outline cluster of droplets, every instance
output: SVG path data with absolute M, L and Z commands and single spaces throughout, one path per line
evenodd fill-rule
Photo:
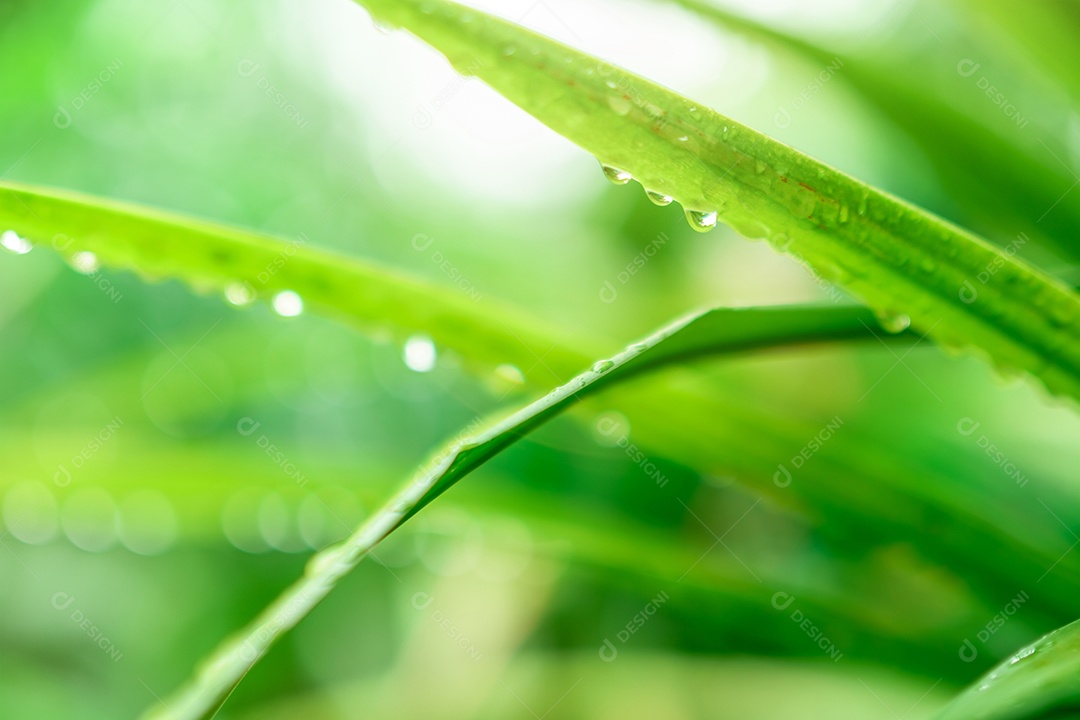
M 13 230 L 7 230 L 0 234 L 0 247 L 16 255 L 26 255 L 34 248 L 33 244 Z M 87 251 L 78 251 L 66 259 L 76 271 L 85 275 L 92 275 L 100 269 L 100 263 L 95 253 Z
M 298 293 L 292 290 L 283 290 L 273 295 L 270 299 L 270 307 L 279 316 L 288 318 L 300 316 L 304 311 L 304 300 Z M 253 305 L 258 298 L 258 293 L 250 283 L 239 281 L 234 281 L 226 284 L 223 293 L 225 299 L 228 304 L 238 308 L 245 308 Z
M 685 214 L 686 218 L 691 227 L 700 232 L 706 232 L 716 227 L 719 218 L 717 211 L 709 211 L 686 209 Z M 633 178 L 630 173 L 612 166 L 601 163 L 601 168 L 606 178 L 615 185 L 627 185 Z M 674 198 L 670 195 L 649 188 L 645 188 L 646 197 L 657 206 L 666 206 L 671 204 Z
M 22 237 L 12 230 L 8 230 L 0 234 L 0 246 L 15 254 L 21 255 L 29 253 L 33 247 L 29 241 Z
M 221 509 L 221 528 L 226 539 L 235 547 L 245 552 L 260 553 L 272 550 L 282 552 L 295 553 L 319 548 L 347 537 L 366 512 L 353 494 L 340 487 L 330 486 L 301 494 L 250 486 L 234 490 Z
M 155 555 L 166 551 L 174 545 L 178 537 L 179 521 L 171 501 L 158 490 L 144 489 L 118 499 L 105 489 L 98 487 L 83 487 L 57 498 L 52 488 L 39 481 L 25 481 L 12 486 L 3 496 L 0 512 L 5 533 L 26 544 L 46 544 L 62 536 L 74 546 L 87 552 L 104 552 L 119 544 L 132 552 L 143 555 Z

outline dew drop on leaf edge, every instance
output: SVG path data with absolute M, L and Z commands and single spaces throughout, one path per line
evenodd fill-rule
M 686 216 L 687 220 L 692 228 L 700 232 L 706 232 L 712 229 L 716 226 L 718 219 L 718 214 L 714 211 L 709 212 L 693 210 L 686 210 Z
M 303 300 L 296 292 L 289 290 L 285 290 L 275 295 L 271 302 L 273 310 L 279 315 L 283 317 L 295 317 L 303 313 L 304 305 Z
M 645 192 L 649 200 L 654 204 L 660 206 L 666 206 L 672 203 L 673 199 L 672 196 L 647 189 Z
M 888 332 L 894 334 L 900 333 L 906 330 L 910 327 L 911 321 L 909 316 L 901 313 L 883 312 L 876 314 L 879 324 Z
M 248 283 L 240 282 L 231 282 L 224 288 L 224 295 L 227 302 L 232 305 L 238 307 L 244 307 L 249 305 L 254 302 L 256 298 L 256 294 L 254 290 Z
M 29 241 L 21 237 L 14 230 L 9 230 L 0 234 L 0 245 L 11 252 L 21 255 L 29 253 L 33 246 Z
M 99 267 L 99 263 L 95 254 L 88 251 L 81 251 L 74 254 L 71 258 L 71 264 L 77 272 L 84 274 L 93 274 Z
M 606 178 L 614 184 L 619 185 L 625 185 L 632 179 L 632 175 L 628 172 L 605 164 L 601 164 L 602 170 Z

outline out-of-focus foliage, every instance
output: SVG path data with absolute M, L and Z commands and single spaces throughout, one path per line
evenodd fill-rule
M 722 230 L 696 235 L 677 211 L 605 182 L 594 161 L 401 33 L 381 34 L 353 3 L 64 0 L 0 3 L 0 177 L 151 205 L 308 243 L 430 281 L 478 310 L 515 306 L 560 336 L 524 340 L 519 366 L 479 369 L 428 336 L 378 337 L 302 312 L 294 300 L 241 310 L 171 280 L 158 284 L 41 250 L 0 255 L 0 708 L 13 717 L 129 717 L 175 688 L 222 637 L 240 627 L 302 572 L 307 555 L 353 529 L 430 450 L 489 412 L 516 407 L 577 369 L 552 362 L 552 345 L 588 338 L 605 352 L 694 307 L 843 300 L 798 264 Z M 218 717 L 653 717 L 924 717 L 1001 658 L 1073 618 L 1079 582 L 1076 415 L 1033 386 L 921 343 L 871 342 L 753 354 L 642 377 L 518 443 L 408 523 L 245 678 Z M 489 3 L 498 13 L 639 73 L 875 185 L 944 215 L 1056 275 L 1072 281 L 1078 211 L 1074 15 L 1065 2 L 1024 6 L 926 0 L 847 9 L 795 4 L 756 18 L 765 35 L 669 3 Z M 757 2 L 730 11 L 768 13 Z

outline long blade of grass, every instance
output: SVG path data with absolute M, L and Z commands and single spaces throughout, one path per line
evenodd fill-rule
M 503 363 L 518 365 L 534 388 L 554 372 L 558 383 L 611 347 L 603 343 L 560 336 L 542 323 L 486 298 L 480 307 L 436 286 L 355 259 L 229 227 L 164 212 L 62 191 L 0 182 L 0 228 L 10 228 L 40 245 L 52 246 L 77 264 L 90 252 L 102 266 L 128 269 L 152 278 L 176 278 L 209 292 L 251 288 L 257 297 L 267 299 L 284 290 L 298 291 L 311 309 L 365 328 L 388 329 L 399 337 L 424 332 L 441 345 L 486 368 Z M 981 587 L 1003 583 L 1001 565 L 986 558 L 1005 556 L 1026 558 L 1007 567 L 1039 566 L 1048 549 L 1034 549 L 1027 534 L 1005 536 L 934 490 L 936 484 L 921 481 L 926 473 L 897 456 L 887 472 L 842 438 L 825 449 L 799 482 L 786 489 L 822 519 L 823 527 L 859 528 L 868 542 L 910 542 L 945 567 L 963 563 Z M 649 387 L 622 386 L 613 402 L 633 418 L 635 442 L 700 468 L 735 473 L 742 482 L 760 492 L 775 495 L 776 458 L 790 457 L 816 429 L 756 412 L 720 388 L 703 389 L 653 381 Z M 731 352 L 767 347 L 782 333 L 792 343 L 873 338 L 877 325 L 871 312 L 858 307 L 717 310 L 705 315 L 698 324 L 714 323 L 722 343 L 712 344 L 710 333 L 679 334 L 662 347 L 689 360 L 708 352 Z M 961 532 L 952 546 L 908 530 L 909 512 L 945 512 L 981 541 L 970 544 Z M 684 431 L 693 418 L 710 418 L 710 435 Z M 138 413 L 140 404 L 137 392 L 125 401 L 116 400 L 118 411 Z M 971 547 L 996 548 L 992 555 L 971 552 Z M 673 421 L 669 408 L 681 407 L 681 421 Z M 128 371 L 118 370 L 117 380 L 127 383 Z M 654 362 L 650 353 L 640 367 Z
M 1042 718 L 1073 718 L 1080 712 L 1080 620 L 1046 635 L 1018 652 L 981 678 L 952 702 L 937 716 L 939 720 L 1034 720 Z M 977 648 L 968 640 L 960 653 L 977 653 Z
M 666 0 L 726 29 L 774 48 L 790 51 L 819 66 L 829 68 L 840 67 L 839 74 L 860 96 L 916 142 L 941 183 L 950 191 L 950 200 L 964 210 L 963 214 L 1001 244 L 1011 243 L 1017 236 L 1007 228 L 1022 228 L 1031 241 L 1046 244 L 1065 259 L 1080 259 L 1074 229 L 1080 220 L 1080 200 L 1064 192 L 1076 178 L 1060 158 L 1067 157 L 1067 148 L 1049 131 L 1023 133 L 1004 113 L 986 112 L 985 96 L 976 91 L 984 73 L 967 77 L 971 63 L 957 61 L 956 51 L 918 46 L 916 57 L 883 50 L 875 44 L 871 52 L 835 48 L 771 27 L 704 0 Z M 1038 108 L 1025 107 L 1026 116 L 1019 119 L 1026 126 L 1028 119 L 1043 120 L 1050 129 L 1067 121 L 1067 110 L 1055 96 Z M 1054 55 L 1063 68 L 1072 68 L 1062 55 L 1046 49 L 1058 47 L 1042 36 L 1039 52 Z M 1010 29 L 1024 28 L 1044 9 L 1041 5 L 1011 24 Z M 979 4 L 977 16 L 982 21 L 993 13 L 990 5 Z M 948 72 L 930 82 L 924 73 L 944 67 Z M 896 73 L 897 65 L 910 66 L 910 72 Z M 1000 67 L 988 72 L 999 80 Z M 920 20 L 913 24 L 926 31 Z M 781 115 L 779 122 L 791 122 Z
M 148 712 L 146 717 L 158 720 L 199 719 L 219 703 L 269 649 L 275 640 L 294 626 L 332 590 L 339 580 L 354 568 L 383 539 L 443 492 L 526 434 L 606 384 L 617 382 L 624 374 L 629 377 L 648 366 L 681 359 L 686 348 L 700 346 L 699 334 L 712 334 L 717 345 L 725 341 L 714 334 L 724 328 L 716 325 L 710 312 L 681 319 L 609 359 L 601 360 L 583 373 L 534 402 L 464 439 L 456 440 L 431 458 L 403 488 L 346 540 L 315 555 L 308 563 L 305 575 L 262 612 L 247 628 L 225 643 L 201 666 L 192 683 L 163 705 Z M 736 330 L 732 337 L 732 348 L 742 348 L 746 336 Z M 775 344 L 787 343 L 788 335 L 782 330 L 771 339 Z M 670 338 L 672 349 L 663 348 Z
M 528 381 L 548 383 L 548 368 L 563 377 L 610 349 L 600 343 L 553 330 L 539 319 L 488 299 L 480 306 L 461 294 L 378 265 L 310 246 L 303 235 L 290 242 L 241 229 L 160 210 L 73 192 L 0 181 L 0 229 L 10 229 L 33 244 L 54 249 L 78 267 L 85 264 L 132 271 L 149 280 L 179 279 L 201 292 L 223 293 L 232 304 L 243 305 L 259 300 L 270 301 L 280 292 L 297 292 L 306 307 L 368 330 L 386 331 L 398 337 L 424 332 L 439 346 L 455 350 L 468 360 L 490 366 L 509 363 L 522 369 Z M 864 307 L 840 306 L 737 311 L 719 310 L 707 314 L 700 322 L 725 324 L 726 352 L 738 349 L 747 350 L 770 344 L 782 327 L 791 344 L 874 338 L 875 315 Z M 708 332 L 680 338 L 681 352 L 689 358 L 710 353 Z M 544 352 L 544 364 L 536 363 L 536 352 Z
M 304 235 L 287 242 L 253 232 L 164 211 L 63 190 L 30 186 L 0 181 L 0 232 L 9 228 L 33 244 L 56 250 L 78 267 L 91 258 L 94 265 L 134 271 L 147 280 L 179 279 L 201 292 L 223 293 L 232 303 L 242 306 L 258 300 L 270 302 L 281 292 L 298 293 L 306 308 L 350 323 L 368 331 L 383 331 L 400 338 L 421 331 L 439 345 L 461 351 L 464 357 L 484 365 L 514 364 L 527 373 L 535 360 L 530 348 L 552 348 L 548 365 L 570 371 L 607 350 L 575 337 L 557 345 L 549 340 L 557 335 L 536 319 L 487 301 L 482 308 L 463 294 L 370 263 L 312 247 Z
M 536 118 L 596 156 L 602 164 L 637 178 L 646 189 L 673 197 L 688 211 L 692 224 L 708 228 L 718 217 L 749 238 L 767 238 L 774 246 L 807 262 L 821 275 L 845 287 L 887 317 L 907 319 L 945 346 L 978 350 L 1000 368 L 1025 371 L 1040 378 L 1051 391 L 1080 398 L 1080 300 L 1069 289 L 964 230 L 844 174 L 654 83 L 505 21 L 445 0 L 359 0 L 381 23 L 403 27 L 441 51 L 460 72 L 476 75 Z

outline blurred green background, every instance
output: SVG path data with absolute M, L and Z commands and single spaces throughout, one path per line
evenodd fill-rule
M 1077 416 L 1029 383 L 928 345 L 890 340 L 708 360 L 610 392 L 513 447 L 397 532 L 244 680 L 217 717 L 643 718 L 927 717 L 953 693 L 1017 647 L 1074 618 L 1080 578 Z M 0 717 L 130 717 L 168 695 L 224 636 L 239 628 L 299 574 L 311 552 L 343 537 L 434 449 L 484 414 L 522 404 L 544 390 L 517 382 L 535 368 L 475 368 L 418 336 L 403 345 L 290 308 L 233 308 L 225 298 L 121 273 L 69 266 L 45 248 L 23 255 L 0 250 Z M 220 3 L 209 0 L 3 0 L 0 5 L 0 176 L 172 209 L 359 256 L 464 292 L 478 304 L 511 302 L 570 337 L 598 337 L 613 350 L 694 307 L 847 301 L 796 263 L 725 229 L 697 235 L 675 207 L 655 208 L 638 188 L 609 185 L 593 160 L 403 33 L 382 33 L 348 0 Z M 550 0 L 477 4 L 659 81 L 860 178 L 938 212 L 1075 283 L 1080 213 L 1080 86 L 1073 72 L 1080 15 L 1072 3 L 855 2 L 731 4 L 745 22 L 723 25 L 672 2 Z M 673 386 L 701 398 L 693 413 L 671 402 L 666 417 L 635 418 L 622 399 L 662 395 Z

